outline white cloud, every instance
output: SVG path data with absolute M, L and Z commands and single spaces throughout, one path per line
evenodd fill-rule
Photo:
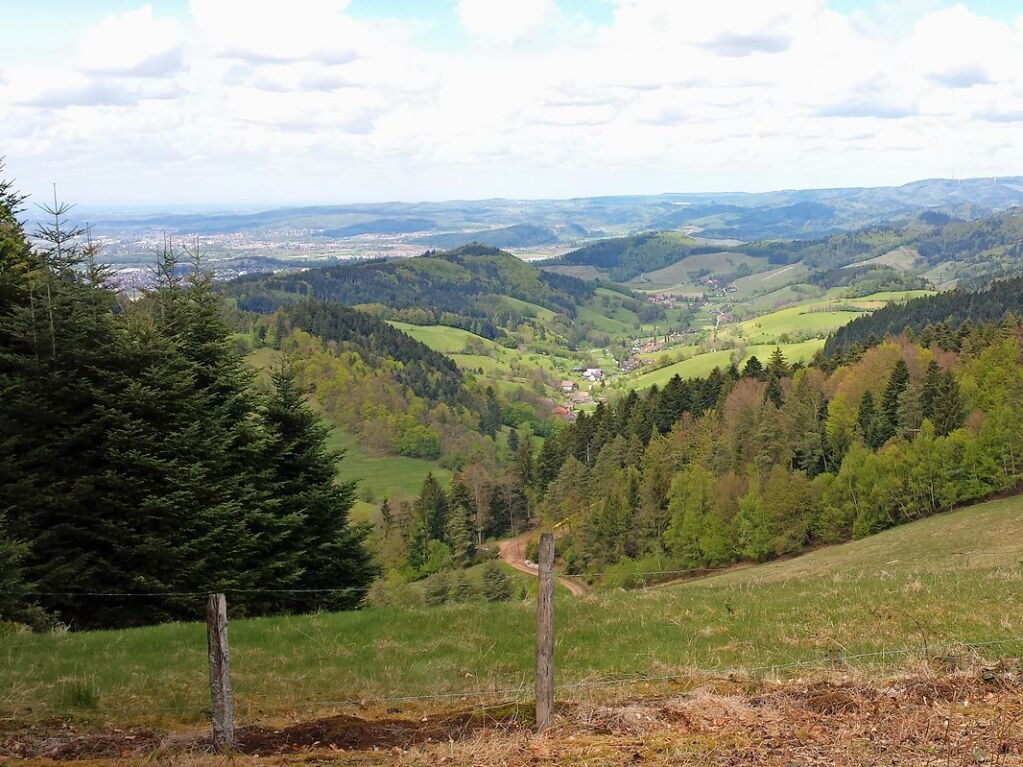
M 110 198 L 127 193 L 268 200 L 577 195 L 686 189 L 748 189 L 896 181 L 974 167 L 987 174 L 993 163 L 1018 163 L 998 173 L 1023 170 L 1023 147 L 1013 139 L 1023 110 L 1023 19 L 1012 25 L 984 17 L 962 5 L 915 15 L 905 23 L 882 23 L 870 15 L 837 13 L 820 0 L 681 2 L 677 0 L 616 0 L 611 22 L 599 25 L 568 15 L 552 0 L 458 0 L 457 13 L 469 43 L 422 44 L 422 24 L 352 16 L 345 0 L 191 0 L 186 20 L 163 19 L 148 6 L 96 20 L 62 59 L 33 61 L 0 59 L 0 140 L 11 163 L 28 163 L 20 178 L 104 171 Z
M 110 16 L 83 31 L 79 45 L 78 67 L 83 71 L 112 76 L 160 77 L 180 71 L 184 67 L 182 31 L 178 22 L 172 19 L 159 19 L 154 17 L 152 7 L 147 5 L 138 9 Z
M 522 41 L 559 23 L 560 13 L 554 0 L 476 0 L 458 0 L 458 17 L 464 29 L 471 37 L 484 44 L 511 45 Z

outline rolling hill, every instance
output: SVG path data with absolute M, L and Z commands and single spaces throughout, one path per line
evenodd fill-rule
M 574 316 L 577 306 L 592 296 L 594 287 L 573 277 L 545 272 L 497 248 L 473 244 L 445 252 L 429 252 L 417 258 L 379 260 L 267 275 L 246 276 L 225 285 L 225 291 L 242 309 L 263 312 L 308 298 L 357 306 L 378 305 L 397 311 L 391 319 L 409 320 L 422 324 L 443 324 L 461 327 L 488 338 L 502 337 L 501 327 L 514 319 L 535 311 L 511 302 L 520 301 L 557 314 Z

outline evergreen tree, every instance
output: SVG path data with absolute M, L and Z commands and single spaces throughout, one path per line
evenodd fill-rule
M 423 521 L 429 539 L 444 541 L 446 537 L 448 518 L 448 498 L 431 471 L 426 477 L 421 487 L 419 496 L 413 505 L 416 513 Z
M 382 528 L 385 535 L 390 533 L 395 523 L 394 515 L 388 498 L 385 496 L 380 505 L 380 515 Z
M 453 559 L 458 566 L 465 566 L 471 563 L 476 553 L 474 515 L 468 506 L 463 503 L 459 503 L 450 510 L 447 533 L 447 540 L 451 547 Z
M 904 359 L 900 356 L 894 367 L 884 392 L 882 402 L 882 408 L 891 433 L 896 433 L 900 427 L 899 412 L 900 397 L 909 384 L 910 379 L 908 367 Z
M 517 480 L 522 487 L 529 487 L 533 485 L 534 481 L 534 470 L 532 450 L 532 446 L 530 440 L 524 440 L 519 443 L 516 451 L 513 471 Z
M 769 359 L 765 370 L 766 374 L 774 377 L 781 378 L 788 376 L 791 371 L 783 353 L 780 347 L 775 347 Z
M 742 377 L 762 380 L 764 372 L 764 367 L 758 358 L 754 355 L 747 360 L 742 371 Z
M 941 380 L 941 369 L 936 361 L 931 360 L 927 367 L 923 383 L 921 395 L 921 406 L 923 418 L 933 420 L 935 403 L 938 396 L 938 391 Z
M 0 515 L 0 627 L 5 622 L 10 622 L 28 625 L 34 628 L 44 628 L 46 617 L 42 610 L 34 603 L 29 586 L 25 581 L 21 565 L 27 550 L 26 546 L 15 541 L 7 535 L 5 519 Z
M 454 584 L 452 596 L 455 602 L 468 602 L 476 596 L 476 590 L 472 583 L 469 579 L 464 570 L 458 573 Z
M 965 419 L 965 409 L 958 382 L 951 371 L 946 371 L 941 374 L 933 403 L 933 424 L 938 435 L 946 436 L 962 426 Z
M 783 392 L 778 377 L 772 374 L 768 379 L 767 386 L 765 392 L 765 401 L 769 402 L 777 408 L 782 406 L 783 402 Z
M 865 443 L 869 443 L 869 436 L 876 417 L 876 412 L 874 396 L 872 392 L 868 390 L 863 396 L 860 403 L 856 420 L 857 428 L 861 437 Z
M 500 565 L 495 562 L 489 562 L 483 567 L 482 578 L 482 592 L 485 599 L 490 602 L 497 602 L 506 601 L 512 597 L 512 585 L 509 578 Z
M 439 606 L 447 602 L 450 594 L 450 583 L 447 573 L 440 572 L 428 579 L 424 592 L 424 604 L 427 606 Z
M 265 408 L 264 419 L 270 435 L 268 460 L 273 506 L 269 507 L 261 533 L 262 561 L 252 565 L 260 574 L 260 582 L 301 589 L 346 589 L 327 595 L 302 596 L 286 600 L 283 606 L 293 609 L 307 609 L 314 606 L 328 606 L 333 609 L 354 606 L 360 602 L 374 575 L 374 567 L 364 544 L 370 529 L 368 525 L 351 526 L 348 517 L 355 501 L 355 482 L 336 482 L 337 468 L 343 452 L 328 450 L 327 443 L 330 427 L 323 423 L 307 404 L 289 362 L 285 359 L 271 374 L 273 390 Z

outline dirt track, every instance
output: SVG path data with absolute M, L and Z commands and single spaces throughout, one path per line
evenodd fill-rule
M 533 575 L 537 575 L 537 568 L 526 564 L 524 554 L 526 544 L 537 535 L 535 529 L 523 533 L 516 537 L 499 542 L 499 555 L 501 560 L 519 571 Z M 558 576 L 554 579 L 576 597 L 587 594 L 587 588 L 575 579 Z

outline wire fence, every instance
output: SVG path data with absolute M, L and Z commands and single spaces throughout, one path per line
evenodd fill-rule
M 775 676 L 802 669 L 846 669 L 870 665 L 879 660 L 882 666 L 915 655 L 923 659 L 968 652 L 976 654 L 995 648 L 1023 648 L 1023 635 L 997 638 L 966 639 L 956 638 L 928 638 L 916 644 L 887 647 L 852 653 L 834 650 L 799 659 L 747 665 L 687 666 L 661 673 L 638 672 L 595 678 L 569 678 L 556 684 L 559 693 L 607 688 L 636 688 L 653 685 L 690 683 L 694 678 L 714 678 Z M 433 701 L 515 704 L 527 702 L 533 695 L 530 675 L 523 673 L 513 682 L 502 685 L 498 680 L 488 687 L 385 694 L 370 692 L 343 697 L 262 700 L 258 694 L 239 700 L 239 708 L 250 715 L 365 707 L 378 704 L 391 706 Z M 210 598 L 216 595 L 289 594 L 322 594 L 364 592 L 364 587 L 303 589 L 281 588 L 226 588 L 215 590 L 176 591 L 32 591 L 32 595 L 68 598 L 113 599 Z M 209 702 L 153 703 L 141 696 L 128 697 L 124 708 L 104 710 L 130 710 L 143 705 L 147 714 L 176 715 L 193 718 L 208 716 L 210 708 Z M 0 656 L 15 661 L 20 650 L 39 645 L 42 635 L 0 635 Z M 0 715 L 10 718 L 20 716 L 19 711 L 63 713 L 60 708 L 41 701 L 19 708 L 15 695 L 0 696 Z M 701 576 L 735 569 L 735 567 L 655 570 L 631 573 L 642 576 Z M 546 577 L 601 577 L 590 575 L 554 573 L 552 568 Z M 77 634 L 68 632 L 56 635 L 73 643 Z M 792 628 L 792 622 L 779 621 L 776 626 Z M 51 644 L 47 650 L 60 653 L 60 646 Z M 345 663 L 344 655 L 338 654 L 338 663 Z M 11 679 L 17 678 L 12 664 Z

